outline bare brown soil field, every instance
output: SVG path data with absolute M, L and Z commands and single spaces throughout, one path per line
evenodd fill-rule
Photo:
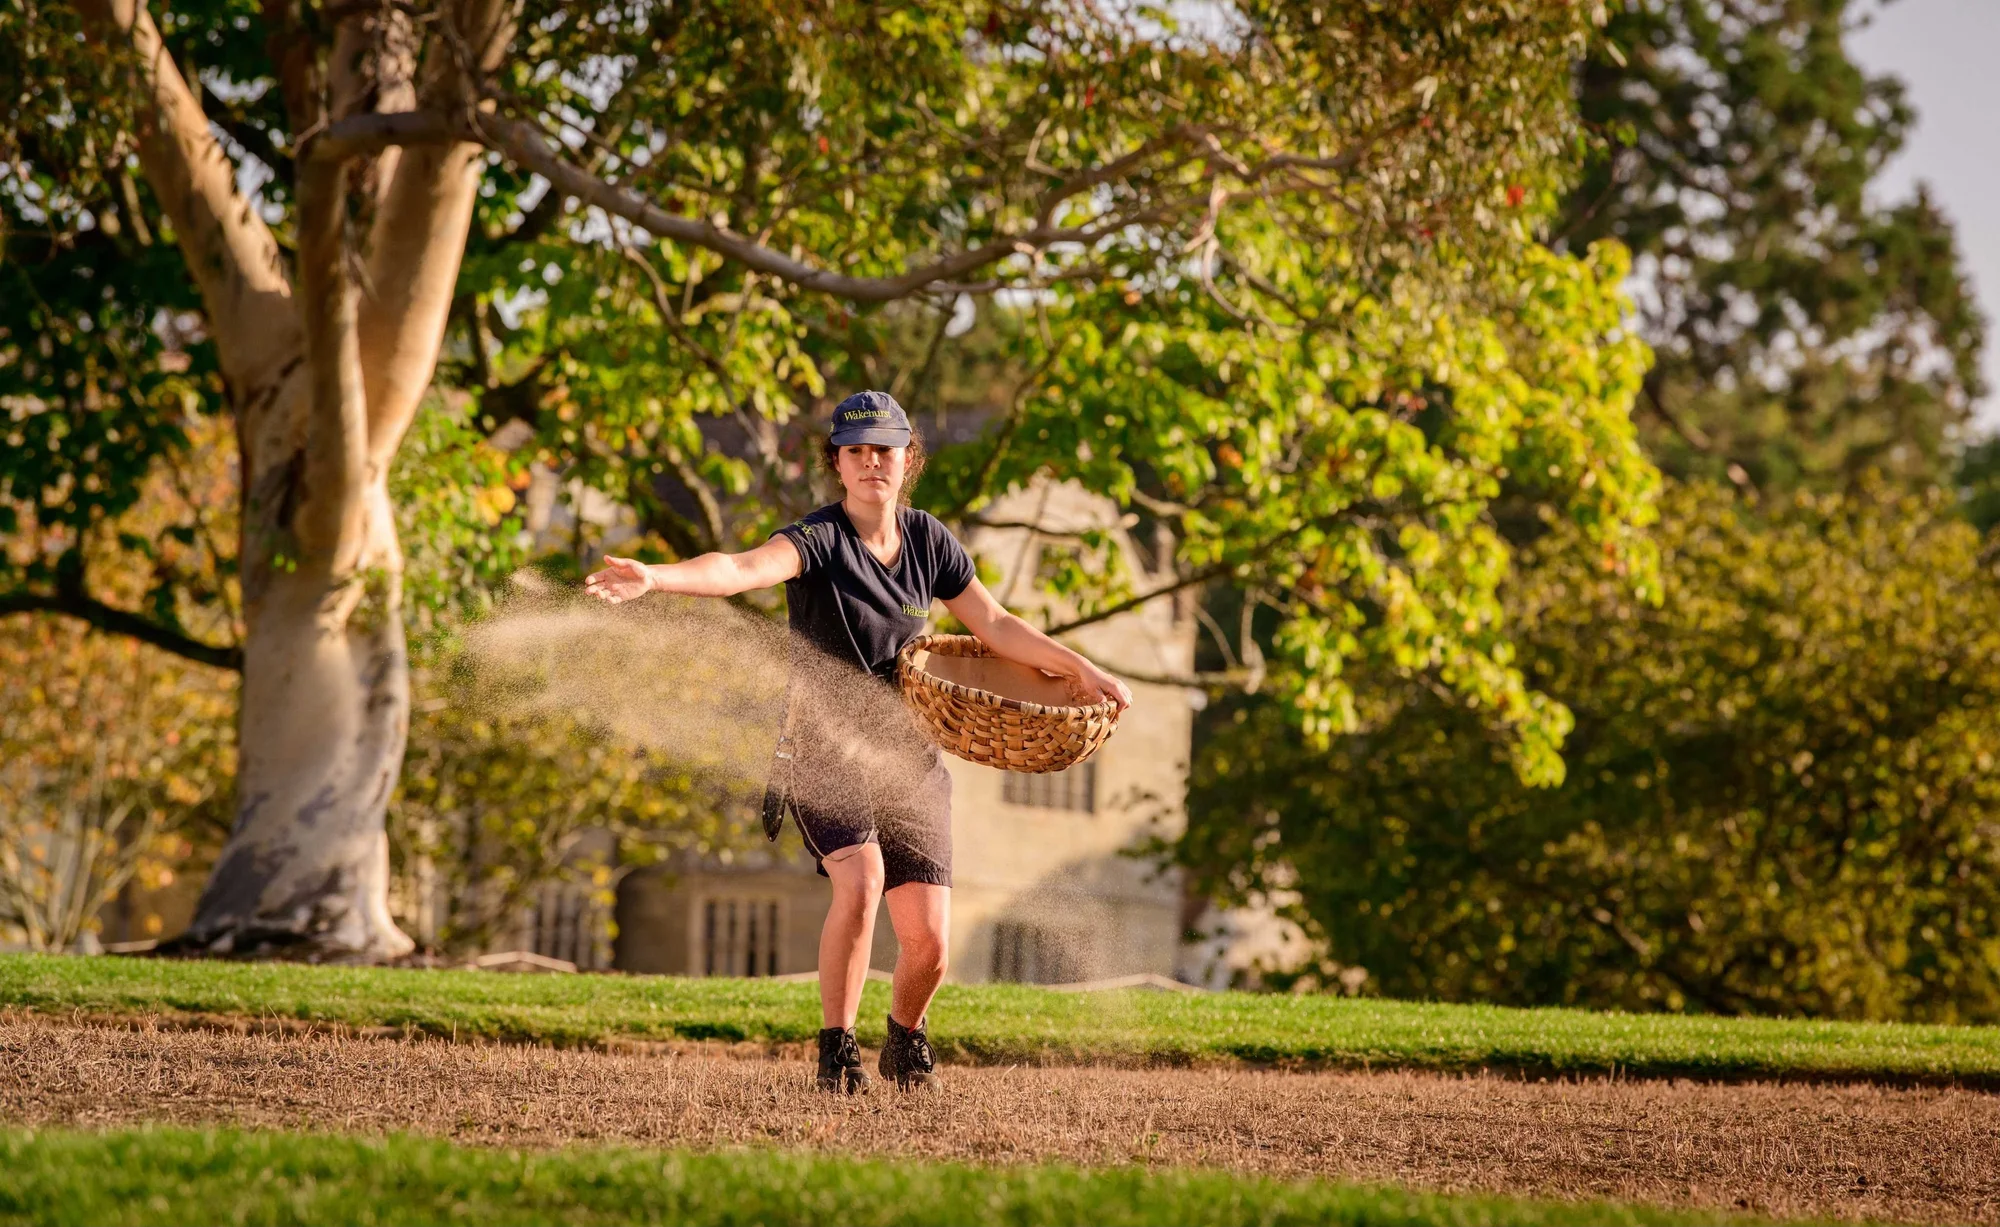
M 705 1147 L 758 1144 L 993 1163 L 1055 1160 L 1085 1164 L 1195 1165 L 1275 1175 L 1388 1181 L 1441 1190 L 1613 1199 L 1821 1220 L 2000 1223 L 2000 1097 L 1974 1090 L 1597 1080 L 1548 1082 L 1412 1073 L 1286 1073 L 1245 1070 L 950 1067 L 943 1091 L 830 1099 L 810 1092 L 806 1064 L 697 1051 L 652 1055 L 359 1038 L 102 1027 L 20 1015 L 0 1018 L 0 1116 L 7 1123 L 110 1127 L 159 1122 L 355 1132 L 410 1131 L 475 1143 L 540 1146 L 592 1143 Z

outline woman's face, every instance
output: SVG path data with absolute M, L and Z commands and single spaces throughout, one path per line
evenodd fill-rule
M 907 448 L 863 444 L 840 446 L 837 458 L 838 471 L 848 499 L 860 504 L 888 504 L 894 502 L 903 484 L 907 460 Z

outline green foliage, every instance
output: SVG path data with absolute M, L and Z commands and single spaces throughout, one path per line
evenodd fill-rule
M 1526 622 L 1518 645 L 1529 683 L 1576 711 L 1567 785 L 1554 795 L 1527 793 L 1487 710 L 1459 710 L 1404 677 L 1364 667 L 1357 736 L 1323 759 L 1263 697 L 1212 706 L 1200 719 L 1194 834 L 1180 855 L 1225 895 L 1276 888 L 1330 939 L 1333 963 L 1364 965 L 1386 992 L 1515 1001 L 1929 1017 L 1993 1017 L 1991 915 L 1959 916 L 1939 875 L 1975 874 L 1963 906 L 1978 911 L 1992 835 L 1979 833 L 1978 751 L 1942 753 L 1954 726 L 1918 685 L 1920 647 L 1869 661 L 1860 645 L 1814 682 L 1743 672 L 1747 696 L 1716 680 L 1787 634 L 1771 602 L 1827 581 L 1830 557 L 1799 542 L 1803 520 L 1767 540 L 1751 514 L 1727 539 L 1759 568 L 1753 585 L 1732 597 L 1721 574 L 1680 572 L 1657 615 L 1628 600 L 1621 582 L 1596 572 L 1572 530 L 1541 541 L 1506 606 Z M 1615 237 L 1636 256 L 1639 330 L 1658 352 L 1635 404 L 1646 454 L 1666 469 L 1764 489 L 1853 488 L 1873 469 L 1917 489 L 1946 475 L 1978 394 L 1982 328 L 1946 222 L 1924 197 L 1888 208 L 1869 203 L 1867 189 L 1914 122 L 1898 82 L 1863 74 L 1841 46 L 1846 0 L 1728 6 L 1705 0 L 1645 0 L 1617 7 L 1578 75 L 1582 119 L 1606 143 L 1564 201 L 1553 238 L 1561 250 Z M 1932 508 L 1912 514 L 1950 560 L 1930 590 L 1979 624 L 1981 566 Z M 1993 448 L 1973 447 L 1959 466 L 1959 490 L 1975 523 L 1991 523 Z M 1865 707 L 1887 740 L 1863 754 L 1851 719 L 1812 704 L 1811 684 Z M 1690 496 L 1661 534 L 1670 549 L 1720 531 Z M 1766 770 L 1774 744 L 1839 761 L 1804 774 Z M 1879 565 L 1921 590 L 1923 572 L 1888 548 L 1830 572 Z M 1743 603 L 1730 622 L 1698 628 L 1687 596 Z M 1511 540 L 1534 540 L 1544 529 L 1503 500 L 1494 511 Z M 1259 593 L 1243 594 L 1245 638 L 1271 639 Z M 1853 833 L 1832 815 L 1859 810 L 1895 835 Z M 1859 798 L 1853 780 L 1879 772 L 1903 791 Z M 1820 614 L 1888 589 L 1857 579 Z M 1710 726 L 1688 724 L 1687 709 L 1727 702 Z M 1705 660 L 1707 685 L 1678 683 Z M 1589 592 L 1564 605 L 1550 591 Z
M 11 1130 L 0 1132 L 0 1220 L 47 1224 L 175 1224 L 188 1222 L 519 1223 L 742 1225 L 780 1223 L 1061 1225 L 1087 1222 L 1114 1225 L 1201 1223 L 1273 1226 L 1346 1224 L 1607 1225 L 1715 1222 L 1714 1217 L 1599 1202 L 1539 1201 L 1488 1195 L 1451 1195 L 1342 1183 L 1287 1183 L 1236 1174 L 1133 1167 L 1097 1170 L 1055 1165 L 988 1167 L 765 1150 L 710 1153 L 603 1148 L 536 1152 L 465 1146 L 412 1136 L 362 1138 L 226 1129 L 150 1129 L 121 1131 Z
M 821 290 L 572 206 L 497 163 L 483 184 L 442 376 L 471 397 L 471 429 L 530 428 L 523 453 L 636 508 L 650 536 L 678 555 L 754 541 L 811 503 L 809 420 L 831 395 L 861 383 L 902 385 L 963 440 L 995 413 L 990 380 L 954 406 L 938 398 L 946 316 L 1003 286 L 1024 290 L 970 335 L 1006 339 L 1002 367 L 1028 381 L 1007 421 L 963 447 L 942 510 L 961 513 L 1042 471 L 1170 510 L 1189 570 L 1286 593 L 1284 694 L 1315 738 L 1354 725 L 1347 668 L 1378 657 L 1439 678 L 1519 731 L 1523 772 L 1553 779 L 1564 717 L 1514 672 L 1492 594 L 1507 553 L 1481 517 L 1503 488 L 1558 508 L 1646 584 L 1641 525 L 1650 482 L 1622 420 L 1644 358 L 1618 328 L 1618 259 L 1608 248 L 1579 261 L 1535 250 L 1532 224 L 1560 195 L 1579 142 L 1569 71 L 1594 34 L 1584 7 L 1253 0 L 1192 23 L 1066 5 L 661 11 L 531 3 L 501 75 L 508 112 L 561 117 L 579 163 L 665 205 L 847 278 L 893 277 L 952 252 L 995 251 L 956 274 L 890 291 Z M 65 117 L 49 142 L 18 136 L 24 177 L 7 180 L 9 253 L 81 259 L 125 207 L 136 209 L 102 259 L 155 260 L 134 280 L 40 261 L 52 308 L 0 326 L 54 346 L 52 359 L 10 366 L 37 418 L 129 432 L 77 391 L 113 326 L 131 331 L 129 386 L 163 378 L 160 312 L 190 314 L 189 287 L 150 201 L 130 194 L 130 117 L 86 105 L 112 82 L 67 32 L 46 64 L 22 63 L 33 114 Z M 454 411 L 419 423 L 398 478 L 412 559 L 411 603 L 422 631 L 510 560 L 493 527 L 509 477 L 468 443 Z M 257 185 L 253 204 L 287 231 L 294 143 L 254 21 L 234 3 L 178 5 L 162 27 L 173 53 L 201 67 L 205 103 Z M 166 367 L 181 366 L 177 413 L 216 405 L 212 352 L 194 326 Z M 54 450 L 21 459 L 11 497 L 46 501 L 69 480 Z M 143 431 L 104 499 L 116 501 L 177 439 Z M 1065 234 L 1023 253 L 1010 235 Z M 62 331 L 87 306 L 97 323 Z M 79 502 L 79 524 L 106 513 Z
M 141 891 L 165 886 L 227 828 L 227 798 L 235 764 L 236 676 L 74 620 L 38 612 L 0 620 L 0 801 L 0 928 L 39 946 L 65 947 L 97 926 L 99 907 L 129 883 Z M 229 554 L 217 546 L 234 535 L 234 492 L 226 482 L 225 433 L 213 419 L 192 419 L 177 463 L 156 465 L 117 515 L 105 508 L 83 532 L 59 508 L 17 504 L 16 534 L 0 540 L 0 555 L 18 576 L 52 572 L 78 585 L 86 568 L 101 578 L 91 597 L 120 606 L 149 608 L 154 623 L 225 642 L 234 636 L 236 592 Z
M 1649 608 L 1574 548 L 1563 528 L 1539 543 L 1509 594 L 1527 676 L 1576 711 L 1568 783 L 1553 792 L 1523 788 L 1476 716 L 1413 689 L 1382 705 L 1367 731 L 1318 756 L 1265 707 L 1249 706 L 1207 746 L 1192 790 L 1196 823 L 1183 857 L 1220 889 L 1286 888 L 1336 964 L 1364 966 L 1381 993 L 1464 1000 L 1883 1019 L 2000 1020 L 2000 903 L 1994 763 L 2000 743 L 2000 591 L 1976 533 L 1939 497 L 1802 497 L 1759 513 L 1699 485 L 1668 500 L 1660 533 L 1665 601 Z
M 1622 327 L 1622 252 L 1610 246 L 1583 260 L 1552 254 L 1522 234 L 1485 313 L 1466 312 L 1405 282 L 1381 299 L 1337 275 L 1341 252 L 1305 253 L 1276 235 L 1225 236 L 1237 260 L 1236 285 L 1264 285 L 1276 316 L 1260 327 L 1227 328 L 1226 295 L 1189 280 L 1058 294 L 1042 327 L 1019 330 L 1024 363 L 1044 372 L 989 454 L 966 448 L 939 458 L 940 484 L 954 493 L 981 479 L 1004 488 L 1048 469 L 1172 518 L 1189 571 L 1253 588 L 1278 615 L 1273 692 L 1313 745 L 1358 727 L 1357 668 L 1433 678 L 1516 734 L 1516 763 L 1527 780 L 1558 781 L 1568 714 L 1529 687 L 1516 669 L 1498 593 L 1511 553 L 1487 512 L 1503 495 L 1546 507 L 1577 529 L 1573 542 L 1643 597 L 1651 590 L 1652 548 L 1643 533 L 1658 477 L 1639 452 L 1628 415 L 1647 353 Z
M 228 718 L 236 702 L 234 676 L 181 661 L 129 639 L 104 634 L 76 622 L 45 615 L 0 622 L 0 809 L 0 941 L 61 951 L 97 928 L 97 912 L 131 882 L 144 889 L 169 882 L 194 842 L 221 829 L 235 751 Z
M 516 489 L 526 484 L 521 464 L 489 445 L 471 421 L 470 409 L 461 398 L 434 398 L 421 408 L 397 455 L 389 482 L 404 559 L 401 597 L 419 658 L 448 648 L 450 628 L 491 611 L 496 593 L 530 557 L 516 508 Z
M 1955 483 L 1964 513 L 1977 530 L 1984 535 L 2000 522 L 2000 437 L 1990 437 L 1968 448 L 1961 457 Z
M 1746 5 L 1699 0 L 1641 0 L 1617 6 L 1579 76 L 1582 120 L 1609 141 L 1569 197 L 1556 233 L 1572 246 L 1614 236 L 1631 248 L 1647 287 L 1640 299 L 1644 333 L 1660 355 L 1640 405 L 1648 452 L 1673 474 L 1746 481 L 1770 493 L 1798 487 L 1839 488 L 1874 468 L 1916 488 L 1945 478 L 1983 387 L 1978 364 L 1984 329 L 1949 222 L 1925 194 L 1887 206 L 1869 201 L 1868 187 L 1901 147 L 1915 117 L 1895 79 L 1869 76 L 1849 58 L 1842 37 L 1862 6 L 1846 0 L 1770 0 Z
M 220 398 L 213 350 L 200 335 L 198 299 L 147 189 L 129 163 L 133 143 L 114 126 L 127 115 L 81 47 L 72 11 L 30 3 L 0 15 L 0 80 L 9 83 L 0 117 L 0 320 L 0 541 L 15 548 L 0 550 L 0 595 L 18 591 L 51 593 L 75 582 L 92 547 L 87 538 L 136 506 L 156 474 L 156 459 L 200 449 L 196 419 Z M 165 568 L 159 579 L 169 595 L 152 603 L 167 625 L 177 628 L 177 588 L 214 601 L 213 587 Z M 152 539 L 134 535 L 130 545 L 145 555 Z
M 590 159 L 696 215 L 857 276 L 892 275 L 946 247 L 974 247 L 1030 222 L 1070 176 L 1103 175 L 1094 195 L 1046 205 L 1047 225 L 1095 226 L 1091 240 L 1004 264 L 978 286 L 948 284 L 880 307 L 852 306 L 695 248 L 562 210 L 496 170 L 482 202 L 448 369 L 478 387 L 482 427 L 532 426 L 536 458 L 636 509 L 649 540 L 680 556 L 750 543 L 814 505 L 812 416 L 853 386 L 891 387 L 946 444 L 918 499 L 951 520 L 1044 473 L 1076 481 L 1173 524 L 1189 582 L 1225 577 L 1272 595 L 1284 624 L 1280 692 L 1314 738 L 1354 727 L 1348 669 L 1381 659 L 1435 676 L 1518 732 L 1522 772 L 1552 780 L 1566 715 L 1522 684 L 1492 597 L 1508 554 L 1484 513 L 1502 494 L 1557 509 L 1645 590 L 1651 477 L 1626 420 L 1646 352 L 1622 327 L 1622 259 L 1610 244 L 1582 259 L 1552 255 L 1535 242 L 1534 221 L 1560 193 L 1574 141 L 1568 69 L 1589 31 L 1578 12 L 1437 6 L 1251 4 L 1217 16 L 1245 35 L 1240 45 L 1040 9 L 819 15 L 807 31 L 782 12 L 731 25 L 552 9 L 532 59 L 568 63 L 601 54 L 634 64 L 615 79 L 521 72 L 516 88 L 599 136 Z M 1127 577 L 1078 562 L 1043 578 L 1095 611 L 1131 595 Z M 1190 213 L 1169 206 L 1219 172 L 1244 178 Z M 1277 149 L 1312 172 L 1247 186 Z M 1191 124 L 1210 134 L 1187 158 L 1145 159 L 1188 139 Z M 1003 303 L 974 303 L 1008 282 L 1037 288 Z M 1033 55 L 967 55 L 989 42 Z
M 522 102 L 565 116 L 595 137 L 594 161 L 691 218 L 726 218 L 732 229 L 855 275 L 896 274 L 943 248 L 971 249 L 1027 226 L 1130 219 L 1130 226 L 1081 237 L 1052 263 L 1175 268 L 1205 216 L 1181 205 L 1223 167 L 1247 177 L 1261 160 L 1280 153 L 1341 184 L 1344 213 L 1365 236 L 1356 256 L 1366 269 L 1416 266 L 1437 241 L 1471 245 L 1508 228 L 1496 194 L 1509 183 L 1537 193 L 1558 187 L 1577 138 L 1567 68 L 1593 31 L 1588 15 L 1569 7 L 1250 0 L 1187 24 L 1160 8 L 1131 14 L 1053 3 L 891 8 L 854 4 L 661 14 L 643 9 L 587 9 L 545 0 L 529 7 L 510 83 Z M 1261 213 L 1265 203 L 1249 192 L 1211 202 L 1228 213 Z M 977 271 L 1033 284 L 1029 260 Z M 1299 225 L 1315 230 L 1341 222 L 1281 203 Z M 1273 184 L 1276 196 L 1328 197 L 1289 177 Z M 1079 173 L 1100 191 L 1089 198 L 1055 190 Z
M 1133 991 L 1079 994 L 1009 984 L 946 985 L 934 1006 L 933 1041 L 947 1058 L 1003 1062 L 1243 1061 L 1338 1067 L 1461 1070 L 1501 1067 L 1547 1074 L 1908 1080 L 2000 1087 L 2000 1028 L 1532 1010 L 1310 995 Z M 522 976 L 491 973 L 18 955 L 0 957 L 0 1006 L 63 1013 L 146 1015 L 177 1012 L 319 1021 L 361 1027 L 390 1026 L 434 1036 L 586 1046 L 627 1038 L 806 1043 L 817 1029 L 817 986 L 749 979 L 634 976 Z M 864 1045 L 880 1044 L 888 988 L 868 984 L 857 1030 Z

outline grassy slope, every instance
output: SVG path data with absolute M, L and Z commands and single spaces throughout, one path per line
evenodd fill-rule
M 988 1060 L 1241 1060 L 1318 1065 L 1459 1069 L 1495 1067 L 1554 1073 L 1617 1071 L 1637 1076 L 1874 1078 L 1943 1081 L 2000 1088 L 2000 1028 L 1893 1025 L 1509 1009 L 1317 997 L 1137 992 L 1073 995 L 1017 986 L 946 986 L 933 1010 L 934 1039 L 947 1056 Z M 411 1028 L 439 1035 L 581 1045 L 623 1039 L 811 1040 L 818 1024 L 814 984 L 628 976 L 532 975 L 13 955 L 0 957 L 0 1005 L 58 1014 L 202 1013 Z M 880 1043 L 886 996 L 881 985 L 871 984 L 859 1028 L 864 1043 Z
M 702 1153 L 599 1149 L 539 1153 L 471 1148 L 404 1136 L 377 1139 L 225 1130 L 151 1129 L 109 1133 L 0 1131 L 0 1223 L 70 1224 L 289 1223 L 773 1223 L 1135 1224 L 1144 1223 L 1368 1224 L 1621 1224 L 1717 1221 L 1639 1207 L 1432 1194 L 1361 1185 L 1292 1184 L 1188 1170 L 1001 1168 L 843 1158 L 772 1151 Z

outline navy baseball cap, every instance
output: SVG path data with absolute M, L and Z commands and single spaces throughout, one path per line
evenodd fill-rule
M 910 443 L 912 432 L 905 412 L 898 402 L 887 393 L 872 390 L 855 393 L 843 400 L 834 410 L 830 440 L 834 446 L 869 445 L 904 447 Z

